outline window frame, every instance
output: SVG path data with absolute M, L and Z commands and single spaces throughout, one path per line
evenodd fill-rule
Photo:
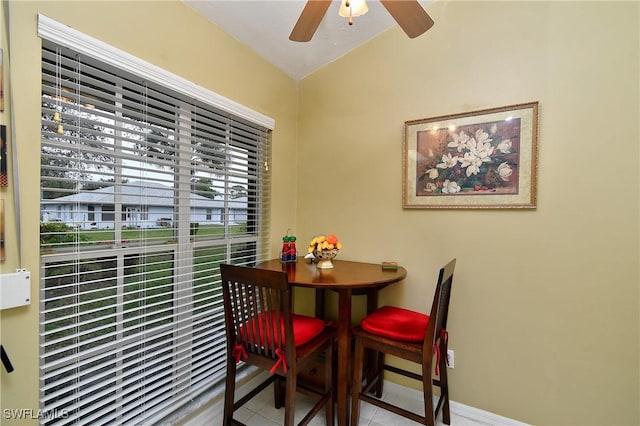
M 275 126 L 274 120 L 181 78 L 81 33 L 42 15 L 38 15 L 38 34 L 47 41 L 89 57 L 129 74 L 134 74 L 155 84 L 167 87 L 171 91 L 177 92 L 259 126 L 269 133 Z M 248 244 L 252 241 L 256 244 L 254 261 L 265 259 L 268 251 L 268 204 L 258 194 L 255 209 L 259 217 L 252 218 L 258 239 L 244 238 Z M 62 262 L 81 262 L 94 256 L 110 257 L 104 251 L 86 250 L 87 251 L 72 250 L 41 255 L 41 313 L 46 300 L 44 295 L 47 261 Z M 231 245 L 243 243 L 243 238 L 199 241 L 194 239 L 189 241 L 190 224 L 183 221 L 178 226 L 183 230 L 177 234 L 188 236 L 182 243 L 193 245 L 193 251 L 200 249 L 204 250 L 212 246 L 226 247 L 228 261 Z M 267 142 L 267 149 L 259 148 L 256 160 L 256 168 L 260 169 L 263 160 L 266 166 L 269 159 L 270 142 Z M 109 211 L 116 224 L 126 222 L 127 210 L 117 210 Z M 123 258 L 139 255 L 140 247 L 118 247 Z M 167 252 L 167 248 L 160 246 L 147 247 L 147 254 L 151 256 Z M 107 209 L 87 209 L 87 217 L 102 216 Z M 235 214 L 232 203 L 227 202 L 223 212 L 230 217 Z M 170 413 L 164 412 L 150 414 L 150 419 L 156 421 Z M 124 270 L 126 261 L 118 259 L 118 271 Z M 176 261 L 182 271 L 185 272 L 184 259 Z M 43 380 L 41 376 L 41 401 L 44 399 Z M 51 411 L 51 407 L 46 406 L 41 402 L 41 408 L 47 412 Z M 138 215 L 148 215 L 149 211 L 138 211 Z M 41 348 L 41 361 L 47 356 Z M 200 394 L 206 390 L 194 385 Z M 125 279 L 118 276 L 119 287 Z M 192 291 L 188 287 L 176 291 Z M 185 400 L 193 400 L 197 395 L 195 394 Z M 45 331 L 41 321 L 41 336 Z M 120 239 L 116 230 L 116 243 Z M 261 187 L 253 188 L 259 193 Z M 177 255 L 185 257 L 184 253 Z M 46 424 L 45 419 L 40 419 Z

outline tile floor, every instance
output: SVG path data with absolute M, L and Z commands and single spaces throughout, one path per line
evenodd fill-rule
M 284 418 L 284 409 L 276 410 L 273 404 L 273 387 L 269 386 L 264 391 L 248 402 L 236 412 L 234 417 L 248 426 L 281 426 Z M 361 408 L 361 412 L 359 425 L 378 426 L 415 426 L 417 423 L 363 402 Z M 422 404 L 420 393 L 412 389 L 386 382 L 383 399 L 400 405 L 397 401 L 402 401 L 403 406 L 409 409 L 419 410 Z M 203 408 L 179 424 L 182 426 L 222 425 L 222 416 L 223 402 L 219 401 Z M 452 403 L 451 412 L 451 425 L 458 426 L 482 426 L 504 424 L 518 424 L 508 419 L 504 419 L 505 423 L 499 422 L 500 417 L 469 415 L 468 411 L 456 412 L 457 405 Z M 304 395 L 298 394 L 296 402 L 297 407 L 296 424 L 302 417 L 314 403 L 312 399 Z M 310 425 L 315 426 L 325 425 L 324 412 L 322 411 L 313 418 Z M 441 415 L 437 420 L 437 425 L 443 425 Z M 237 390 L 237 397 L 242 393 L 243 386 Z M 245 389 L 256 381 L 255 379 L 243 388 Z

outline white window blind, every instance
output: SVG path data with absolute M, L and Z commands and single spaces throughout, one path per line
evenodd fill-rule
M 270 188 L 268 168 L 270 129 L 206 101 L 212 97 L 206 92 L 196 95 L 175 89 L 185 86 L 184 81 L 172 86 L 134 73 L 45 39 L 42 51 L 41 228 L 40 361 L 41 410 L 51 415 L 41 417 L 41 424 L 151 424 L 159 421 L 219 382 L 224 376 L 225 339 L 219 272 L 220 262 L 251 265 L 266 257 Z

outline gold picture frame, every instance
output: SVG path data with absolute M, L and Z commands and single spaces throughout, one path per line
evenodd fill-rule
M 8 161 L 7 154 L 8 156 L 6 133 L 6 126 L 0 124 L 0 187 L 8 187 Z
M 538 101 L 527 103 L 409 121 L 405 122 L 403 148 L 403 208 L 481 208 L 485 209 L 500 208 L 536 208 L 537 198 Z

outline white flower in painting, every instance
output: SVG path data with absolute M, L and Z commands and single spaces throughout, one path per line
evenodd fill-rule
M 492 141 L 492 139 L 488 137 L 490 136 L 484 131 L 485 130 L 479 129 L 475 132 L 475 138 L 479 145 L 480 144 L 484 144 Z
M 476 156 L 482 160 L 482 162 L 491 162 L 491 155 L 492 155 L 494 151 L 494 147 L 489 144 L 490 143 L 486 143 L 481 146 L 481 148 L 479 145 L 476 154 Z
M 492 140 L 481 135 L 481 139 L 476 140 L 472 138 L 468 143 L 470 152 L 475 156 L 473 157 L 479 158 L 483 162 L 490 162 L 491 160 L 490 156 L 493 154 L 494 148 L 488 141 Z M 485 132 L 483 135 L 487 135 Z
M 500 177 L 503 181 L 509 181 L 513 171 L 512 169 L 507 162 L 503 162 L 498 166 L 497 171 Z
M 426 192 L 432 193 L 437 189 L 437 185 L 431 182 L 426 184 L 425 189 Z
M 512 146 L 512 142 L 510 139 L 506 139 L 502 141 L 495 147 L 502 153 L 510 153 L 511 151 Z
M 449 181 L 448 179 L 444 181 L 443 185 L 442 192 L 448 194 L 453 194 L 458 192 L 462 189 L 461 188 L 455 181 Z
M 473 152 L 467 152 L 461 161 L 461 165 L 464 169 L 466 166 L 466 174 L 468 177 L 472 175 L 477 175 L 483 162 L 483 160 L 475 155 Z
M 455 157 L 450 154 L 444 154 L 442 158 L 442 163 L 436 165 L 437 168 L 445 169 L 448 168 L 453 168 L 456 164 L 458 160 L 458 157 Z
M 439 174 L 438 170 L 435 168 L 431 168 L 426 171 L 427 174 L 430 179 L 434 179 L 438 178 Z
M 456 148 L 458 152 L 460 152 L 465 148 L 467 147 L 467 144 L 470 139 L 470 138 L 464 131 L 460 131 L 460 134 L 452 133 L 452 137 L 453 141 L 448 143 L 448 147 Z
M 497 123 L 496 125 L 495 123 L 491 125 L 490 128 L 489 132 L 493 135 L 494 134 L 497 132 Z

